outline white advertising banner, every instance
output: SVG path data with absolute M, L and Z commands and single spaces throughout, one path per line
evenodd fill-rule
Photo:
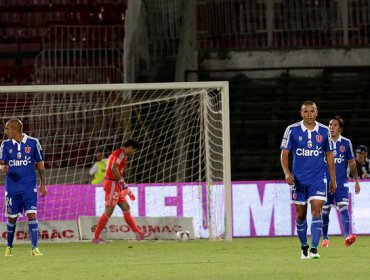
M 39 222 L 39 242 L 64 242 L 79 241 L 79 234 L 77 225 L 76 221 L 49 221 L 45 222 Z M 28 222 L 17 222 L 14 241 L 17 242 L 27 242 L 29 239 L 29 235 Z M 7 223 L 0 223 L 0 231 L 1 235 L 0 242 L 3 243 L 7 243 Z
M 189 231 L 189 239 L 194 239 L 194 234 L 193 219 L 190 217 L 137 217 L 135 218 L 137 225 L 143 230 L 145 239 L 164 240 L 176 239 L 176 233 L 179 231 Z M 101 238 L 111 240 L 125 240 L 136 239 L 136 235 L 124 221 L 122 217 L 111 217 L 101 234 Z M 99 217 L 83 216 L 79 216 L 78 223 L 80 234 L 82 240 L 90 240 L 94 237 L 94 233 Z

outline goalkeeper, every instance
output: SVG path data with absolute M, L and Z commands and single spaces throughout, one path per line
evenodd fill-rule
M 123 171 L 126 165 L 127 157 L 132 156 L 139 148 L 139 143 L 133 139 L 129 139 L 123 146 L 124 147 L 114 151 L 109 157 L 106 171 L 103 183 L 103 187 L 105 192 L 105 211 L 99 219 L 94 233 L 94 237 L 91 242 L 94 243 L 102 243 L 105 241 L 100 238 L 100 234 L 106 225 L 113 212 L 115 207 L 117 204 L 122 210 L 124 215 L 124 219 L 136 235 L 138 240 L 142 240 L 143 236 L 142 231 L 138 228 L 134 219 L 130 211 L 130 207 L 126 199 L 127 194 L 131 200 L 135 200 L 135 196 L 130 191 L 123 177 Z

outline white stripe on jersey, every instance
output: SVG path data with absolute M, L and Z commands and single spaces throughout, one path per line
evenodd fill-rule
M 349 144 L 350 151 L 353 158 L 355 158 L 355 153 L 354 153 L 352 144 L 350 139 L 345 137 L 341 135 L 342 139 L 347 140 Z
M 42 154 L 42 147 L 38 139 L 30 136 L 28 136 L 28 138 L 33 140 L 36 141 L 36 145 L 37 151 L 39 155 L 40 158 L 43 159 Z
M 281 148 L 287 148 L 289 143 L 291 131 L 291 128 L 295 127 L 300 126 L 300 122 L 298 122 L 288 126 L 284 134 L 283 139 L 281 144 Z
M 119 164 L 121 163 L 122 159 L 126 158 L 125 157 L 125 153 L 122 151 L 117 159 L 116 163 Z

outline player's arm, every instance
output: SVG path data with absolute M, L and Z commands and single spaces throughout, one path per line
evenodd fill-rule
M 121 175 L 118 168 L 118 165 L 115 161 L 112 165 L 111 170 L 112 168 L 112 173 L 114 177 L 122 187 L 122 189 L 127 189 L 128 187 L 128 186 L 125 182 L 124 178 Z
M 326 152 L 326 156 L 327 164 L 330 176 L 330 186 L 329 190 L 332 195 L 336 190 L 337 185 L 336 184 L 336 180 L 335 165 L 334 156 L 333 152 L 329 151 L 331 152 Z
M 47 192 L 46 181 L 45 171 L 44 162 L 42 161 L 37 163 L 37 168 L 39 172 L 40 180 L 40 194 L 42 197 L 46 196 Z
M 357 195 L 360 191 L 360 187 L 358 175 L 357 168 L 356 164 L 354 159 L 348 161 L 348 165 L 353 178 L 354 178 L 355 182 L 355 192 Z
M 281 150 L 281 155 L 280 159 L 282 168 L 285 175 L 285 179 L 288 184 L 290 185 L 294 185 L 294 178 L 292 174 L 289 169 L 289 155 L 290 151 L 288 150 L 283 150 L 285 149 Z

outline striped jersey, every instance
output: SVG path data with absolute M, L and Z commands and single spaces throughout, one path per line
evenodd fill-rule
M 333 151 L 333 144 L 330 140 L 330 136 L 328 127 L 318 122 L 316 124 L 312 131 L 308 130 L 301 121 L 287 127 L 284 134 L 280 148 L 283 150 L 290 150 L 293 156 L 292 173 L 296 180 L 303 184 L 307 183 L 311 183 L 315 181 L 325 179 L 326 177 L 326 171 L 325 152 Z
M 32 192 L 36 186 L 35 163 L 43 161 L 44 157 L 43 151 L 38 139 L 29 136 L 23 133 L 23 138 L 21 142 L 17 142 L 16 140 L 10 139 L 3 141 L 0 147 L 0 160 L 3 160 L 9 168 L 9 170 L 6 176 L 6 191 L 9 193 L 22 193 L 32 188 Z

